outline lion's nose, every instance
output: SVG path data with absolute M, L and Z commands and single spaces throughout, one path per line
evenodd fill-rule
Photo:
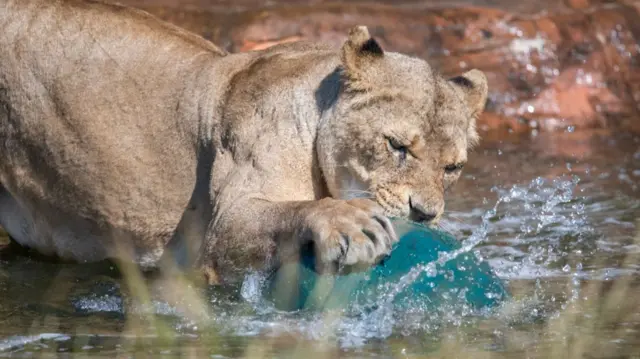
M 415 222 L 428 223 L 435 219 L 437 216 L 437 212 L 435 211 L 425 209 L 420 203 L 416 203 L 409 198 L 410 212 L 410 219 Z

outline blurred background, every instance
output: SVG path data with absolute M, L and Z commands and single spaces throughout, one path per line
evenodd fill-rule
M 488 75 L 490 96 L 479 126 L 483 142 L 472 153 L 460 181 L 449 195 L 443 227 L 462 240 L 473 237 L 478 244 L 474 248 L 506 282 L 515 300 L 499 314 L 476 313 L 446 308 L 436 312 L 380 306 L 377 311 L 331 314 L 278 312 L 260 297 L 260 277 L 250 276 L 239 287 L 198 289 L 181 277 L 170 283 L 143 277 L 136 268 L 106 263 L 87 265 L 50 262 L 26 253 L 2 250 L 10 247 L 8 238 L 0 239 L 0 356 L 29 357 L 44 355 L 124 357 L 304 357 L 621 358 L 640 357 L 640 237 L 637 230 L 640 213 L 640 1 L 636 0 L 355 0 L 351 1 L 309 0 L 120 0 L 205 37 L 229 52 L 256 50 L 292 40 L 319 40 L 340 47 L 348 28 L 364 23 L 386 51 L 398 51 L 422 57 L 445 75 L 455 75 L 475 67 Z
M 264 48 L 277 43 L 302 39 L 328 42 L 338 47 L 344 40 L 347 29 L 358 24 L 365 24 L 386 50 L 408 53 L 424 58 L 445 74 L 453 75 L 471 68 L 479 68 L 488 74 L 491 91 L 487 114 L 482 119 L 483 129 L 509 129 L 514 131 L 604 128 L 640 132 L 638 117 L 640 96 L 639 48 L 640 34 L 640 2 L 633 0 L 385 0 L 381 1 L 363 0 L 340 1 L 314 0 L 122 0 L 123 3 L 144 9 L 166 20 L 200 34 L 230 52 Z

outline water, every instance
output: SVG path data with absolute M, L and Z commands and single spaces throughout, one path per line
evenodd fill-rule
M 0 356 L 32 357 L 46 352 L 101 356 L 224 357 L 410 357 L 422 355 L 455 353 L 457 357 L 570 357 L 588 353 L 594 357 L 618 357 L 640 352 L 640 320 L 639 287 L 640 242 L 634 241 L 640 209 L 640 140 L 629 136 L 612 137 L 569 131 L 561 134 L 541 134 L 489 140 L 473 152 L 463 178 L 450 195 L 444 227 L 465 241 L 462 249 L 480 254 L 507 283 L 515 299 L 492 313 L 478 313 L 463 307 L 444 307 L 434 312 L 416 306 L 401 310 L 390 304 L 395 292 L 421 274 L 429 274 L 434 265 L 418 267 L 392 286 L 375 310 L 319 313 L 303 312 L 291 313 L 279 312 L 260 296 L 262 278 L 255 273 L 239 287 L 207 290 L 152 278 L 122 277 L 112 263 L 85 265 L 53 263 L 5 250 L 0 258 Z

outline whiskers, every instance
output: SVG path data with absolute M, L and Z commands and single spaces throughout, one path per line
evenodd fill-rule
M 450 211 L 445 211 L 444 213 L 447 217 L 460 223 L 469 226 L 473 225 L 470 223 L 465 219 L 464 219 L 458 215 L 465 213 L 464 212 Z
M 447 232 L 454 233 L 461 230 L 454 222 L 458 222 L 466 227 L 471 227 L 471 224 L 466 221 L 462 218 L 458 216 L 459 212 L 446 211 L 443 213 L 443 217 L 437 224 L 437 228 Z
M 367 199 L 374 200 L 383 210 L 385 215 L 389 217 L 404 217 L 401 210 L 392 206 L 379 196 L 373 191 L 358 189 L 344 189 L 340 191 L 341 195 L 341 198 L 348 199 Z
M 362 198 L 371 199 L 375 199 L 375 193 L 371 191 L 366 190 L 352 189 L 345 189 L 340 191 L 341 193 L 341 198 L 350 199 Z
M 456 227 L 450 223 L 445 220 L 441 220 L 436 224 L 436 228 L 443 231 L 452 233 L 456 231 Z

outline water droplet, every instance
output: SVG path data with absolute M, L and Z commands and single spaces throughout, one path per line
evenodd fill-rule
M 425 272 L 428 277 L 433 277 L 437 276 L 438 273 L 434 265 L 429 265 L 426 269 L 426 271 Z
M 567 273 L 571 270 L 571 266 L 569 264 L 565 264 L 567 265 L 563 266 L 562 271 L 566 273 Z

